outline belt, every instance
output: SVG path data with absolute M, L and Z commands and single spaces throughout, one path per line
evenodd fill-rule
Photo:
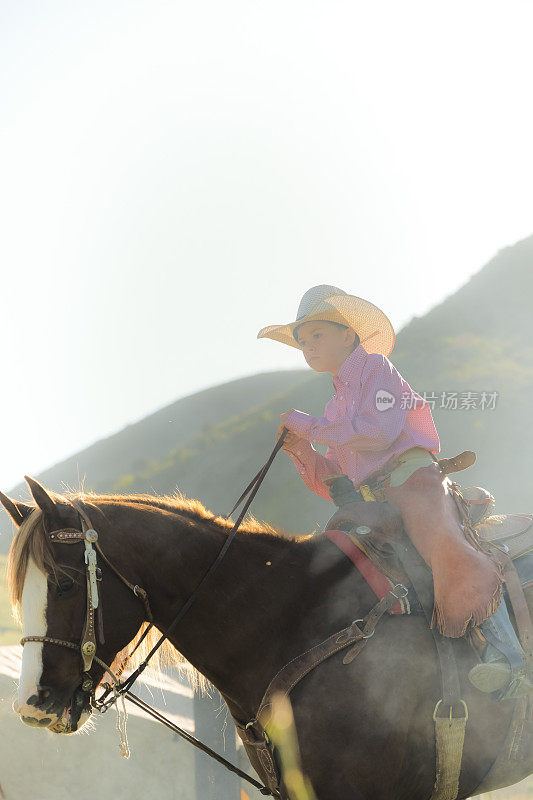
M 382 479 L 371 484 L 361 484 L 357 492 L 361 497 L 362 500 L 367 501 L 378 501 L 383 502 L 387 499 L 383 490 L 384 487 L 390 486 L 390 474 Z
M 404 461 L 402 458 L 403 453 L 394 456 L 376 473 L 367 477 L 366 483 L 360 485 L 358 492 L 362 500 L 367 501 L 376 501 L 385 502 L 387 499 L 383 490 L 385 487 L 389 487 L 391 483 L 391 476 L 393 472 L 403 466 Z M 429 454 L 432 460 L 436 460 L 432 454 Z M 416 466 L 413 471 L 419 468 Z

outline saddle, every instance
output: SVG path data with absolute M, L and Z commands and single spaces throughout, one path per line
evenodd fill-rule
M 367 483 L 363 497 L 368 502 L 361 502 L 362 497 L 342 504 L 328 522 L 325 530 L 340 530 L 349 534 L 350 538 L 388 579 L 396 583 L 404 583 L 407 577 L 396 556 L 395 547 L 404 534 L 403 522 L 400 514 L 387 502 L 379 499 L 379 490 L 373 493 L 374 488 L 383 484 L 384 477 L 382 473 Z M 476 486 L 461 488 L 458 483 L 448 478 L 450 490 L 458 507 L 464 527 L 471 530 L 482 549 L 501 553 L 504 559 L 507 555 L 511 561 L 533 551 L 533 514 L 493 514 L 495 503 L 493 495 L 486 489 Z M 476 459 L 474 451 L 465 451 L 452 458 L 436 460 L 443 476 L 462 470 L 473 464 Z M 347 475 L 327 476 L 323 481 L 333 489 L 337 481 L 341 482 L 342 491 L 336 494 L 342 497 L 354 497 L 353 490 L 350 496 L 347 490 Z

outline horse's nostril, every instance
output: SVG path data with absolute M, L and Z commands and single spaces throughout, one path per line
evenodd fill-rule
M 36 698 L 36 702 L 34 701 L 35 706 L 39 706 L 46 702 L 45 701 L 49 699 L 52 693 L 52 691 L 50 687 L 40 685 L 38 688 L 38 694 Z

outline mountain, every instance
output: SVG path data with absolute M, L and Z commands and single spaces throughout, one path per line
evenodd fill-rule
M 450 456 L 469 448 L 479 455 L 475 466 L 455 476 L 461 485 L 484 485 L 495 494 L 498 512 L 532 512 L 533 506 L 529 482 L 533 436 L 529 422 L 533 412 L 533 320 L 530 307 L 533 290 L 533 236 L 501 251 L 463 286 L 422 317 L 412 319 L 398 334 L 391 360 L 414 389 L 433 402 L 433 413 L 441 441 L 441 455 Z M 315 374 L 305 369 L 259 374 L 214 387 L 182 399 L 107 438 L 36 476 L 44 485 L 57 490 L 80 487 L 80 475 L 85 488 L 103 491 L 167 493 L 178 488 L 186 494 L 199 498 L 213 511 L 225 514 L 273 449 L 280 413 L 294 407 L 319 415 L 331 394 L 331 376 Z M 280 452 L 252 506 L 254 515 L 293 532 L 309 531 L 324 524 L 334 507 L 307 490 L 287 455 Z M 1 521 L 0 552 L 6 552 L 11 537 L 5 514 Z M 29 497 L 24 484 L 9 491 L 15 497 Z M 482 392 L 487 403 L 482 409 Z

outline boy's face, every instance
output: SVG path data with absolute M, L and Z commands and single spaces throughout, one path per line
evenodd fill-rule
M 306 361 L 311 368 L 319 372 L 331 372 L 334 376 L 354 348 L 355 332 L 348 328 L 343 328 L 335 324 L 325 321 L 305 322 L 297 328 L 297 340 L 302 349 Z

